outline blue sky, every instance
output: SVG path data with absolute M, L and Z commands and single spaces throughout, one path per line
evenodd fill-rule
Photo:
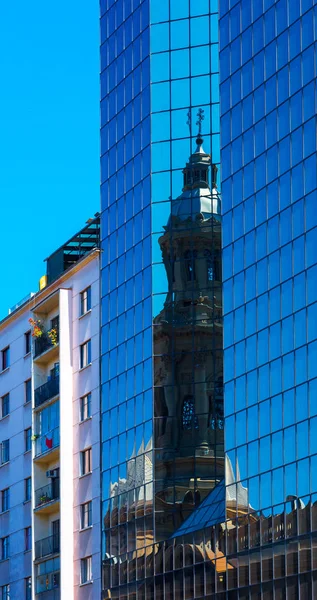
M 30 292 L 38 290 L 38 280 L 45 272 L 44 259 L 85 224 L 86 220 L 99 210 L 99 0 L 56 0 L 52 2 L 16 0 L 0 3 L 0 177 L 1 239 L 0 272 L 1 278 L 0 319 L 6 316 L 9 308 Z

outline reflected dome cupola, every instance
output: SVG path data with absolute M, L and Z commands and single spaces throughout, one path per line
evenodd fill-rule
M 176 198 L 171 200 L 171 214 L 168 223 L 169 227 L 173 221 L 175 227 L 176 221 L 184 221 L 189 220 L 193 221 L 209 219 L 213 215 L 220 215 L 220 197 L 217 188 L 217 166 L 212 164 L 211 155 L 205 152 L 203 148 L 202 126 L 202 122 L 204 118 L 204 110 L 200 108 L 197 114 L 198 120 L 197 119 L 198 132 L 196 140 L 196 149 L 191 155 L 183 171 L 183 186 L 181 195 Z M 210 170 L 212 174 L 212 184 L 209 183 Z M 190 112 L 187 123 L 190 125 Z
M 183 171 L 184 179 L 183 191 L 189 190 L 193 190 L 198 187 L 210 189 L 209 180 L 209 168 L 211 164 L 211 156 L 204 151 L 203 147 L 202 126 L 202 122 L 204 119 L 204 110 L 200 108 L 197 114 L 197 120 L 196 124 L 198 127 L 198 132 L 196 140 L 196 148 L 194 153 L 192 154 Z M 190 113 L 188 115 L 188 124 L 190 125 L 191 122 Z M 214 180 L 212 187 L 216 187 L 216 183 Z M 213 180 L 215 173 L 213 168 Z
M 203 138 L 199 134 L 196 140 L 197 146 L 195 152 L 191 156 L 189 162 L 187 162 L 185 168 L 183 169 L 184 179 L 183 191 L 189 190 L 193 190 L 196 188 L 206 188 L 210 189 L 209 182 L 209 169 L 211 162 L 211 158 L 209 154 L 205 153 L 202 145 L 203 143 Z

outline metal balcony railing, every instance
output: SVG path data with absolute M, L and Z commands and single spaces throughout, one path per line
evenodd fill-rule
M 41 337 L 35 339 L 34 342 L 34 358 L 36 358 L 42 354 L 49 349 L 55 346 L 59 343 L 59 332 L 57 329 L 56 342 L 55 344 L 53 344 L 51 339 L 48 335 L 46 331 L 42 333 Z
M 36 596 L 36 600 L 60 600 L 60 588 L 56 588 L 54 589 L 49 589 L 42 592 L 37 592 L 35 598 Z
M 60 542 L 59 535 L 53 535 L 35 542 L 35 559 L 40 559 L 56 553 L 60 553 Z
M 57 427 L 52 430 L 36 438 L 35 443 L 35 458 L 59 446 L 60 442 L 59 427 Z
M 59 499 L 60 491 L 60 482 L 59 478 L 55 478 L 57 479 L 53 479 L 51 483 L 35 491 L 35 507 L 37 508 L 54 500 Z
M 35 402 L 35 407 L 38 407 L 46 401 L 55 396 L 59 394 L 59 376 L 57 375 L 38 388 L 34 390 Z

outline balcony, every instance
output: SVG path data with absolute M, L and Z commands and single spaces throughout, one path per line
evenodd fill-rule
M 58 355 L 59 333 L 59 321 L 57 321 L 57 325 L 53 327 L 56 331 L 56 338 L 53 343 L 52 339 L 49 337 L 48 332 L 43 332 L 42 335 L 34 340 L 34 353 L 33 360 L 38 364 L 44 364 L 51 361 Z
M 57 479 L 53 479 L 51 483 L 35 491 L 35 506 L 36 512 L 41 512 L 41 514 L 49 514 L 57 511 L 56 503 L 59 502 L 60 494 L 60 482 L 59 478 L 55 478 Z
M 57 375 L 51 379 L 41 386 L 34 390 L 35 402 L 35 409 L 41 405 L 48 400 L 58 395 L 59 393 L 59 376 Z
M 45 462 L 47 461 L 47 454 L 50 453 L 50 460 L 54 459 L 55 455 L 58 456 L 58 450 L 60 442 L 59 427 L 57 427 L 52 430 L 36 438 L 35 443 L 35 455 L 34 460 Z
M 37 560 L 41 559 L 50 555 L 57 554 L 60 552 L 60 542 L 59 535 L 53 535 L 35 542 L 35 559 Z
M 41 592 L 37 592 L 35 596 L 36 600 L 60 600 L 60 590 L 59 588 L 55 588 L 53 589 L 49 589 Z

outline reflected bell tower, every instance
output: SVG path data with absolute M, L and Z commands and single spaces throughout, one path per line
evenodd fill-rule
M 163 308 L 154 319 L 154 346 L 155 360 L 154 383 L 155 448 L 156 512 L 156 530 L 159 539 L 166 539 L 215 486 L 223 477 L 224 470 L 223 433 L 222 324 L 221 243 L 220 198 L 217 187 L 217 167 L 212 165 L 211 156 L 204 151 L 201 127 L 204 113 L 201 109 L 198 113 L 198 132 L 195 150 L 190 157 L 183 170 L 183 187 L 181 195 L 171 202 L 170 215 L 159 242 L 168 282 L 168 289 Z

